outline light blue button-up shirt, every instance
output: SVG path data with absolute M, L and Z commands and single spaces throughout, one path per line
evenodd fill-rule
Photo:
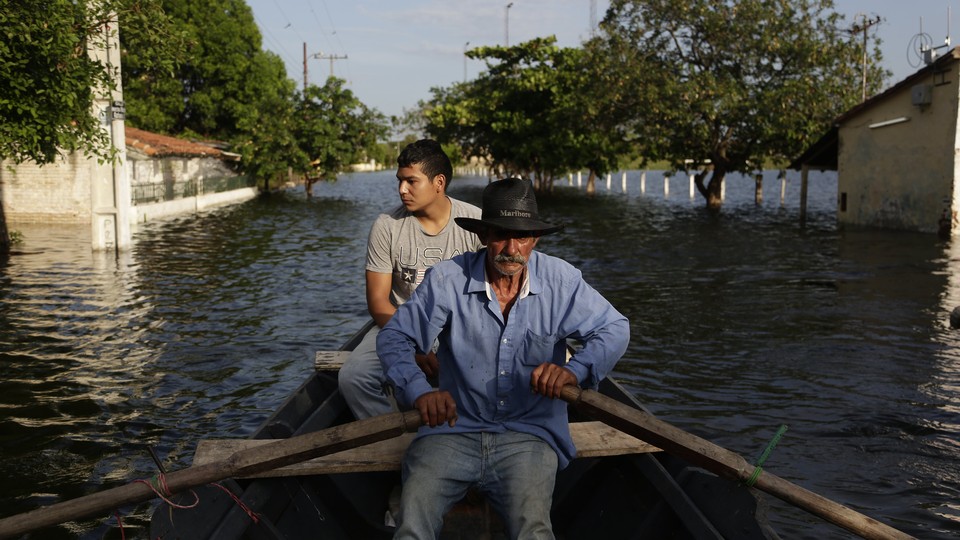
M 625 352 L 630 336 L 628 320 L 582 278 L 581 272 L 563 260 L 533 251 L 527 266 L 527 293 L 517 298 L 506 322 L 485 278 L 485 249 L 441 262 L 428 271 L 423 282 L 377 335 L 377 349 L 386 376 L 401 404 L 409 408 L 420 395 L 433 390 L 414 358 L 414 349 L 427 350 L 438 339 L 439 389 L 450 392 L 457 405 L 458 419 L 455 426 L 421 427 L 416 437 L 442 433 L 519 431 L 543 438 L 557 451 L 561 468 L 566 466 L 576 453 L 569 431 L 566 402 L 545 397 L 530 390 L 531 371 L 546 360 L 563 366 L 566 358 L 565 340 L 571 337 L 584 345 L 565 364 L 583 387 L 595 387 Z

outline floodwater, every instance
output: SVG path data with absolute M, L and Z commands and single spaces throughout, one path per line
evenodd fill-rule
M 764 465 L 768 471 L 921 538 L 948 538 L 960 534 L 960 332 L 949 327 L 949 312 L 960 303 L 960 242 L 941 242 L 935 235 L 839 229 L 834 218 L 836 179 L 829 174 L 812 175 L 806 228 L 799 226 L 799 179 L 790 175 L 783 205 L 775 172 L 765 175 L 764 202 L 755 205 L 752 178 L 729 177 L 724 209 L 718 216 L 704 211 L 702 197 L 689 198 L 686 179 L 674 178 L 666 195 L 660 173 L 648 172 L 643 193 L 638 170 L 629 172 L 625 193 L 619 172 L 592 197 L 566 178 L 540 204 L 544 218 L 568 225 L 563 233 L 542 239 L 539 249 L 572 261 L 632 322 L 631 346 L 614 375 L 663 419 L 754 460 L 783 424 L 789 428 Z M 316 185 L 312 200 L 298 190 L 197 215 L 140 225 L 131 250 L 120 255 L 91 253 L 87 227 L 14 227 L 26 236 L 21 252 L 0 263 L 0 514 L 4 517 L 154 475 L 151 447 L 168 470 L 187 467 L 199 438 L 246 436 L 309 374 L 315 350 L 335 348 L 366 321 L 362 279 L 365 241 L 369 225 L 381 210 L 396 203 L 393 171 L 342 176 L 336 183 Z M 150 502 L 40 532 L 31 538 L 146 538 Z M 851 538 L 847 532 L 768 496 L 772 526 L 785 538 Z M 478 205 L 485 178 L 457 178 L 450 193 Z

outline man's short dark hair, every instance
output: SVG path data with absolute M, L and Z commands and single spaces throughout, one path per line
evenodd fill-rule
M 421 139 L 406 146 L 397 158 L 398 167 L 408 167 L 418 164 L 422 172 L 431 180 L 438 174 L 443 174 L 446 179 L 445 187 L 449 185 L 453 175 L 452 165 L 448 157 L 438 142 L 431 139 Z

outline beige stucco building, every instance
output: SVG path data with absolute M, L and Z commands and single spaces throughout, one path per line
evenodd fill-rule
M 830 132 L 794 162 L 794 168 L 803 167 L 838 170 L 837 218 L 839 224 L 935 233 L 951 224 L 950 234 L 958 234 L 957 220 L 960 203 L 960 134 L 960 52 L 954 49 L 882 93 L 871 98 L 839 117 Z
M 131 227 L 148 220 L 197 212 L 210 208 L 251 199 L 257 195 L 257 188 L 235 171 L 239 156 L 212 146 L 126 127 L 124 161 L 119 164 L 127 183 L 125 191 L 129 199 L 130 210 L 126 215 Z M 95 159 L 73 152 L 48 165 L 0 163 L 0 204 L 8 224 L 53 223 L 74 224 L 89 223 L 95 218 L 94 183 L 99 178 L 109 178 L 110 164 L 101 164 Z

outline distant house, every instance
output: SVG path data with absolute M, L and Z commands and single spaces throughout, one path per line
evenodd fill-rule
M 225 152 L 210 144 L 194 142 L 149 132 L 128 126 L 125 130 L 126 149 L 132 186 L 159 183 L 168 185 L 174 182 L 183 182 L 207 176 L 237 176 L 228 163 L 239 161 L 239 156 Z
M 204 208 L 251 198 L 256 195 L 256 190 L 245 177 L 239 175 L 235 170 L 240 156 L 217 147 L 217 143 L 195 142 L 153 133 L 127 126 L 125 132 L 127 163 L 136 223 L 164 216 L 193 212 Z
M 249 199 L 256 195 L 256 188 L 235 170 L 240 157 L 213 145 L 198 143 L 125 127 L 125 160 L 123 164 L 130 190 L 132 209 L 130 220 L 134 223 L 166 216 L 194 212 L 213 206 Z M 3 206 L 3 214 L 9 223 L 90 223 L 94 218 L 94 182 L 103 176 L 103 166 L 94 159 L 78 154 L 71 154 L 44 166 L 28 163 L 17 165 L 6 163 L 0 164 L 0 202 Z
M 960 208 L 960 116 L 957 111 L 960 100 L 960 52 L 955 48 L 897 84 L 846 112 L 836 119 L 829 132 L 793 162 L 791 168 L 838 170 L 837 219 L 842 224 L 924 232 L 958 233 L 957 221 Z

